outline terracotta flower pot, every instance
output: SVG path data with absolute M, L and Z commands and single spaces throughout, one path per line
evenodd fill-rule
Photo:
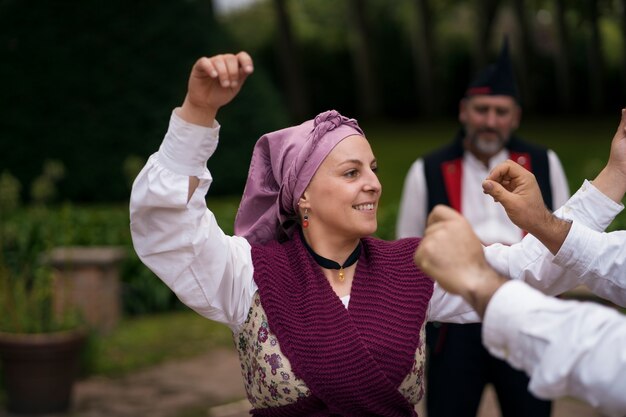
M 86 332 L 82 330 L 50 333 L 32 334 L 16 334 L 0 332 L 0 360 L 2 364 L 3 377 L 6 388 L 8 401 L 7 408 L 9 412 L 20 414 L 41 414 L 67 411 L 71 403 L 71 397 L 73 384 L 78 375 L 80 353 L 86 338 Z

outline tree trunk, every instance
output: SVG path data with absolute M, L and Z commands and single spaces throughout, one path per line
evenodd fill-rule
M 205 13 L 206 13 L 208 18 L 211 23 L 215 23 L 215 8 L 213 0 L 206 0 L 204 4 Z
M 377 82 L 373 62 L 370 29 L 366 17 L 364 0 L 349 0 L 350 9 L 350 13 L 355 30 L 354 42 L 352 52 L 357 81 L 357 92 L 359 112 L 366 117 L 379 116 L 381 108 Z
M 571 57 L 569 42 L 569 33 L 565 17 L 566 8 L 565 4 L 566 0 L 556 0 L 555 6 L 558 49 L 555 56 L 556 78 L 556 82 L 560 107 L 561 111 L 568 112 L 572 110 L 572 106 Z
M 589 46 L 587 49 L 589 68 L 589 102 L 592 112 L 597 113 L 601 112 L 604 99 L 604 80 L 602 74 L 604 68 L 602 54 L 602 41 L 600 38 L 600 14 L 598 8 L 598 0 L 587 0 L 589 9 L 589 27 L 590 31 L 589 38 Z
M 622 23 L 622 46 L 623 50 L 622 55 L 622 86 L 623 96 L 626 96 L 626 0 L 622 0 L 621 5 L 622 13 L 621 17 Z
M 417 20 L 417 27 L 411 31 L 412 41 L 412 55 L 416 71 L 418 103 L 420 114 L 428 117 L 433 115 L 439 108 L 439 100 L 434 93 L 434 87 L 437 83 L 435 79 L 433 43 L 433 17 L 431 5 L 429 0 L 415 0 L 414 4 Z
M 600 38 L 598 0 L 588 0 L 588 5 L 589 9 L 588 13 L 590 28 L 589 45 L 588 49 L 589 77 L 589 96 L 591 109 L 594 113 L 598 113 L 602 110 L 604 95 L 603 86 L 603 64 L 602 43 Z
M 293 116 L 296 120 L 301 121 L 309 117 L 309 102 L 300 66 L 297 49 L 294 43 L 290 19 L 286 4 L 286 0 L 274 0 L 278 27 L 278 42 L 277 47 L 278 59 L 285 84 L 288 104 Z
M 535 95 L 536 87 L 532 78 L 536 53 L 536 49 L 534 44 L 532 27 L 529 22 L 526 10 L 528 6 L 524 0 L 514 0 L 513 4 L 515 13 L 517 18 L 521 34 L 521 51 L 518 52 L 521 56 L 520 62 L 522 71 L 518 74 L 520 92 L 526 110 L 533 110 L 535 103 Z
M 489 42 L 491 38 L 493 25 L 498 8 L 500 0 L 477 0 L 475 4 L 477 16 L 476 23 L 477 21 L 477 32 L 475 51 L 475 66 L 477 71 L 479 71 L 489 63 Z

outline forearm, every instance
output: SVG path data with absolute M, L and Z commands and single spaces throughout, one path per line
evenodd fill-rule
M 560 249 L 568 234 L 571 227 L 571 222 L 566 220 L 561 219 L 546 211 L 544 219 L 540 222 L 534 223 L 533 227 L 529 228 L 528 232 L 535 236 L 552 254 L 556 254 Z
M 623 208 L 621 204 L 613 200 L 594 184 L 585 181 L 579 190 L 569 199 L 565 205 L 557 210 L 553 215 L 545 210 L 542 217 L 536 220 L 528 227 L 528 231 L 544 244 L 552 254 L 556 254 L 559 250 L 568 235 L 571 226 L 570 221 L 578 221 L 597 231 L 603 231 Z M 600 182 L 607 181 L 609 177 L 600 175 Z
M 626 192 L 626 177 L 619 170 L 615 169 L 608 165 L 607 165 L 593 181 L 593 185 L 600 191 L 615 202 L 620 203 Z
M 190 201 L 192 196 L 197 188 L 199 186 L 200 182 L 199 178 L 195 176 L 191 176 L 189 177 L 188 188 L 188 194 L 187 199 L 188 203 Z
M 468 270 L 473 279 L 466 279 L 468 285 L 465 292 L 461 294 L 466 301 L 471 305 L 481 318 L 484 317 L 487 306 L 495 292 L 508 280 L 491 268 L 487 266 L 476 271 Z
M 520 242 L 510 246 L 499 244 L 489 245 L 484 249 L 485 256 L 490 265 L 501 274 L 514 280 L 521 280 L 546 294 L 553 295 L 558 295 L 581 284 L 579 275 L 554 263 L 554 257 L 547 249 L 534 235 L 529 234 Z
M 192 104 L 188 97 L 186 97 L 181 107 L 176 109 L 177 115 L 187 122 L 197 125 L 207 127 L 213 126 L 217 113 L 217 108 L 206 106 L 199 106 Z
M 454 277 L 451 281 L 446 279 L 446 285 L 455 287 L 448 292 L 437 282 L 436 282 L 429 309 L 429 320 L 456 323 L 470 323 L 480 321 L 484 315 L 488 304 L 494 293 L 508 280 L 487 265 L 476 267 L 468 263 L 468 269 L 463 272 L 468 275 Z

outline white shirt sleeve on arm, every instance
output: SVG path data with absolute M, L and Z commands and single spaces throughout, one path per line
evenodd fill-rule
M 434 290 L 429 305 L 427 317 L 427 321 L 436 321 L 461 324 L 466 323 L 471 323 L 480 322 L 480 317 L 470 305 L 466 302 L 460 296 L 449 293 L 442 288 L 435 281 Z
M 622 306 L 626 306 L 626 231 L 621 230 L 608 233 L 602 233 L 591 230 L 579 222 L 573 222 L 571 229 L 564 243 L 554 259 L 554 263 L 564 268 L 571 274 L 579 276 L 581 284 L 585 284 L 593 293 Z
M 585 180 L 583 184 L 575 194 L 568 200 L 566 204 L 556 211 L 555 215 L 561 218 L 570 220 L 579 221 L 595 231 L 604 231 L 618 214 L 623 210 L 624 206 L 615 202 L 600 191 L 590 182 Z
M 403 186 L 403 190 L 399 207 L 396 226 L 396 239 L 408 237 L 422 237 L 424 233 L 427 215 L 427 192 L 423 161 L 421 158 L 413 163 L 408 172 Z
M 225 235 L 219 227 L 213 214 L 206 206 L 205 196 L 213 179 L 206 167 L 206 162 L 216 149 L 218 141 L 219 125 L 207 128 L 190 124 L 179 118 L 174 112 L 171 117 L 168 131 L 158 152 L 153 154 L 133 184 L 130 202 L 131 234 L 136 252 L 142 261 L 173 290 L 183 303 L 207 318 L 224 323 L 236 332 L 245 319 L 257 286 L 254 282 L 250 246 L 246 240 L 240 237 Z M 197 176 L 201 181 L 191 199 L 187 202 L 189 176 Z
M 548 297 L 519 282 L 508 282 L 495 293 L 488 305 L 483 324 L 483 342 L 492 354 L 507 361 L 513 366 L 526 372 L 531 377 L 529 389 L 540 398 L 555 398 L 565 396 L 574 396 L 583 400 L 610 416 L 623 416 L 626 412 L 626 357 L 624 349 L 626 345 L 626 317 L 613 310 L 596 304 L 560 300 Z
M 554 262 L 554 257 L 544 245 L 532 235 L 526 235 L 522 241 L 510 246 L 506 246 L 499 244 L 490 245 L 485 248 L 485 255 L 489 263 L 500 273 L 512 279 L 523 280 L 533 287 L 549 295 L 558 295 L 583 283 L 579 274 L 569 270 Z M 623 208 L 622 204 L 617 204 L 598 190 L 590 182 L 585 181 L 583 185 L 568 201 L 565 205 L 555 212 L 556 216 L 585 224 L 594 230 L 600 231 L 605 229 Z M 578 255 L 575 250 L 572 255 Z

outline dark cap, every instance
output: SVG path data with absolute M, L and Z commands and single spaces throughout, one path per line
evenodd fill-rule
M 469 85 L 464 96 L 469 97 L 477 95 L 504 95 L 513 97 L 519 103 L 519 98 L 514 76 L 512 65 L 509 54 L 508 38 L 505 38 L 498 58 L 495 63 L 490 65 L 480 72 L 476 77 Z

